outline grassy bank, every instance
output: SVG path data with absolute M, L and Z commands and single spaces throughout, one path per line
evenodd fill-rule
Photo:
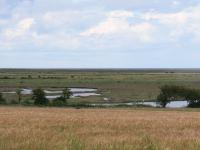
M 166 111 L 162 109 L 152 110 L 151 108 L 147 109 L 82 109 L 72 109 L 50 108 L 40 108 L 4 107 L 0 107 L 0 149 L 9 150 L 57 150 L 71 149 L 74 150 L 94 149 L 99 150 L 110 150 L 133 149 L 140 150 L 159 149 L 189 150 L 187 149 L 196 150 L 200 149 L 200 112 L 196 110 L 188 111 Z

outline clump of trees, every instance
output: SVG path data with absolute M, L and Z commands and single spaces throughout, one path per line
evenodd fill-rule
M 68 100 L 69 99 L 72 94 L 72 93 L 69 88 L 65 88 L 63 91 L 63 95 L 59 97 L 54 100 L 53 100 L 52 104 L 55 106 L 66 106 L 68 103 L 67 99 Z
M 165 85 L 160 88 L 160 93 L 157 97 L 157 100 L 159 104 L 163 107 L 166 107 L 167 104 L 174 100 L 178 100 L 183 99 L 188 101 L 188 106 L 191 107 L 200 107 L 200 91 L 196 89 L 191 89 L 186 87 L 173 85 Z
M 33 90 L 33 95 L 32 99 L 34 100 L 34 104 L 37 105 L 42 105 L 40 106 L 44 105 L 47 105 L 49 101 L 48 100 L 46 97 L 45 92 L 41 89 L 40 88 L 38 89 Z

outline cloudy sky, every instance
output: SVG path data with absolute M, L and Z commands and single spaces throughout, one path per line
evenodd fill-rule
M 95 68 L 200 68 L 200 0 L 0 0 L 0 68 Z

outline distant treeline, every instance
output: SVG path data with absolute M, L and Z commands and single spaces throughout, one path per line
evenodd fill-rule
M 24 79 L 68 79 L 68 77 L 61 77 L 51 76 L 43 76 L 37 75 L 39 76 L 35 76 L 27 75 L 29 76 L 16 77 L 4 76 L 0 77 L 0 79 L 19 79 L 17 78 Z M 72 78 L 76 77 L 74 76 L 76 75 L 70 75 L 69 77 Z

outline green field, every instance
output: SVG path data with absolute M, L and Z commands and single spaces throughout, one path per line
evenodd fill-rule
M 47 89 L 61 89 L 65 87 L 79 87 L 98 88 L 98 92 L 102 94 L 101 96 L 84 98 L 79 99 L 79 101 L 96 102 L 103 102 L 104 97 L 111 99 L 111 102 L 121 102 L 139 100 L 151 100 L 155 99 L 159 92 L 159 87 L 166 84 L 183 85 L 188 87 L 200 89 L 200 70 L 59 70 L 37 69 L 33 70 L 25 69 L 0 69 L 0 91 L 11 91 L 17 88 L 37 88 L 39 87 Z M 5 95 L 4 96 L 12 99 L 17 96 Z

